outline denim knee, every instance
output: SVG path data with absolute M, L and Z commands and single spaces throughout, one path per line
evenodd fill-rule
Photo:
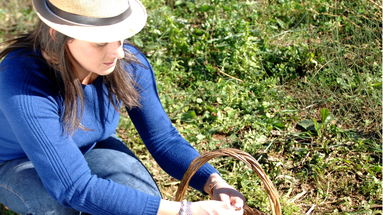
M 114 182 L 122 184 L 141 191 L 151 195 L 157 196 L 161 196 L 160 192 L 154 180 L 148 171 L 145 167 L 136 157 L 129 154 L 111 149 L 99 148 L 92 150 L 84 155 L 92 172 L 92 173 L 102 178 L 109 179 L 113 180 Z
M 31 162 L 26 159 L 19 159 L 6 162 L 0 166 L 0 202 L 13 211 L 20 214 L 41 215 L 74 215 L 80 213 L 72 209 L 64 206 L 60 204 L 54 199 L 50 195 L 43 186 Z

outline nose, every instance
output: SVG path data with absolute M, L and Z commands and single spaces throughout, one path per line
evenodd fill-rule
M 123 48 L 123 41 L 121 40 L 122 41 L 118 41 L 109 43 L 110 48 L 110 52 L 114 59 L 115 58 L 120 59 L 124 58 L 125 54 Z

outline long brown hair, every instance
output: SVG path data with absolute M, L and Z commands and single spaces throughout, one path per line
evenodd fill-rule
M 60 118 L 64 124 L 64 130 L 71 134 L 78 128 L 87 129 L 82 126 L 80 122 L 84 106 L 84 98 L 83 89 L 80 81 L 75 75 L 73 71 L 73 65 L 71 61 L 71 54 L 66 44 L 71 38 L 56 31 L 54 36 L 50 35 L 50 27 L 41 21 L 39 21 L 35 29 L 27 34 L 20 34 L 17 38 L 4 42 L 6 48 L 0 52 L 0 60 L 12 51 L 21 48 L 32 48 L 36 50 L 40 50 L 50 56 L 53 60 L 47 63 L 53 68 L 54 74 L 60 86 L 59 87 L 64 100 L 64 112 Z M 117 65 L 114 71 L 110 74 L 102 78 L 109 92 L 109 100 L 117 111 L 121 103 L 130 108 L 139 107 L 139 94 L 135 88 L 136 84 L 128 72 L 124 70 L 124 64 L 132 62 L 137 62 L 133 55 L 125 49 L 125 58 L 117 61 Z

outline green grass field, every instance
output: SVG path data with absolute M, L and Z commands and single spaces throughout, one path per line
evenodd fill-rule
M 331 1 L 327 0 L 302 1 L 298 0 L 169 0 L 165 1 L 143 0 L 149 12 L 148 24 L 143 31 L 129 40 L 146 53 L 156 72 L 160 97 L 169 116 L 182 135 L 201 152 L 228 147 L 238 148 L 252 154 L 261 164 L 279 191 L 284 214 L 382 214 L 382 78 L 381 31 L 382 27 L 381 2 L 376 0 Z M 244 193 L 250 205 L 269 212 L 267 196 L 258 179 L 244 164 L 228 158 L 223 158 L 212 161 L 226 179 Z M 30 2 L 25 0 L 0 2 L 0 27 L 0 42 L 17 34 L 31 28 L 36 18 L 32 12 Z M 119 134 L 152 171 L 166 199 L 173 199 L 178 184 L 158 167 L 146 150 L 128 118 L 122 117 L 119 128 Z M 191 189 L 187 197 L 192 201 L 205 198 Z M 1 208 L 0 214 L 14 214 Z

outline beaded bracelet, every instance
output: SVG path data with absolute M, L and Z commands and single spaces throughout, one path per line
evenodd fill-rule
M 181 206 L 180 210 L 177 215 L 192 215 L 191 208 L 191 202 L 186 201 L 188 200 L 185 200 L 181 201 Z

